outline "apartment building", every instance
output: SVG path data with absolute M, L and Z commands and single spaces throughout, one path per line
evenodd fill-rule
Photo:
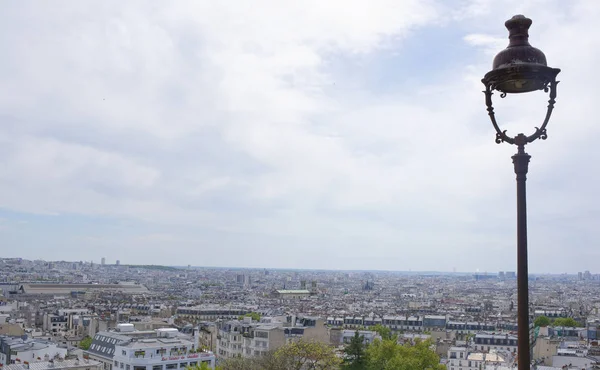
M 102 365 L 100 362 L 87 359 L 73 359 L 69 360 L 60 360 L 54 361 L 54 360 L 29 363 L 15 364 L 4 366 L 2 370 L 102 370 Z
M 398 330 L 421 331 L 423 328 L 423 317 L 415 316 L 404 316 L 406 317 L 398 316 L 383 316 L 383 325 L 393 330 Z
M 247 335 L 243 335 L 243 356 L 246 357 L 260 356 L 271 350 L 275 350 L 284 345 L 286 340 L 284 330 L 280 322 L 279 324 L 262 324 L 255 327 L 250 330 Z
M 128 370 L 168 370 L 183 369 L 206 363 L 210 368 L 214 369 L 215 365 L 215 356 L 209 352 L 202 352 L 195 350 L 193 342 L 181 338 L 177 338 L 170 336 L 161 336 L 156 338 L 135 340 L 127 343 L 119 344 L 115 346 L 115 354 L 113 360 L 113 369 Z
M 287 290 L 283 289 L 285 290 L 277 290 L 272 294 L 277 298 L 286 300 L 295 299 L 300 299 L 309 297 L 311 295 L 311 291 L 305 289 L 291 290 Z
M 473 370 L 507 368 L 513 363 L 513 357 L 506 353 L 497 352 L 493 350 L 489 353 L 485 352 L 471 351 L 466 347 L 451 347 L 448 351 L 448 361 L 446 365 L 448 370 Z
M 230 358 L 244 355 L 244 336 L 251 336 L 251 327 L 258 325 L 252 322 L 251 318 L 247 317 L 242 321 L 234 320 L 218 323 L 217 346 L 217 356 L 221 358 Z
M 87 354 L 91 359 L 99 361 L 103 364 L 103 370 L 165 370 L 193 366 L 201 362 L 207 362 L 212 369 L 215 364 L 215 355 L 211 352 L 203 352 L 198 349 L 194 339 L 184 335 L 174 328 L 165 328 L 149 331 L 136 331 L 132 324 L 119 324 L 116 332 L 99 332 L 94 338 Z
M 0 336 L 0 364 L 5 365 L 13 364 L 23 362 L 47 361 L 56 358 L 64 358 L 67 354 L 67 348 L 48 341 L 35 339 L 24 339 L 20 337 L 16 337 Z
M 289 342 L 301 339 L 318 341 L 329 344 L 329 332 L 323 319 L 307 316 L 300 317 L 290 316 L 284 322 L 269 318 L 264 318 L 259 322 L 253 321 L 248 316 L 241 321 L 235 320 L 219 323 L 217 339 L 217 356 L 221 358 L 229 358 L 238 356 L 247 357 L 259 356 L 267 352 L 278 348 Z
M 197 341 L 197 348 L 205 348 L 212 352 L 216 351 L 217 341 L 217 335 L 218 329 L 216 324 L 211 322 L 205 322 L 199 324 L 197 328 L 193 329 L 194 331 L 194 335 Z
M 68 330 L 69 319 L 67 316 L 55 314 L 50 314 L 46 313 L 43 318 L 43 329 L 52 333 L 57 334 Z
M 251 312 L 253 310 L 241 307 L 239 308 L 234 308 L 215 306 L 196 306 L 194 307 L 181 307 L 177 308 L 177 314 L 186 319 L 192 319 L 210 321 L 214 321 L 218 319 L 235 319 Z
M 485 351 L 489 352 L 493 350 L 505 350 L 511 353 L 517 353 L 517 337 L 512 335 L 487 334 L 477 333 L 473 339 L 474 350 Z
M 496 331 L 496 325 L 491 323 L 471 322 L 448 321 L 446 325 L 446 329 L 455 331 L 458 333 L 474 333 L 482 331 Z

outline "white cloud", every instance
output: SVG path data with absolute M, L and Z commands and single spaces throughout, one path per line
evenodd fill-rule
M 334 257 L 348 248 L 358 253 L 369 247 L 377 267 L 390 268 L 378 258 L 382 255 L 419 259 L 437 253 L 440 260 L 455 258 L 448 246 L 477 258 L 478 247 L 488 244 L 499 260 L 512 262 L 502 249 L 513 244 L 513 227 L 511 148 L 493 145 L 493 133 L 486 117 L 479 79 L 490 68 L 492 55 L 508 43 L 502 22 L 514 14 L 503 14 L 511 7 L 534 18 L 531 42 L 546 52 L 551 63 L 564 68 L 564 91 L 562 84 L 548 143 L 532 146 L 532 176 L 551 177 L 555 161 L 563 160 L 573 153 L 559 147 L 559 136 L 572 145 L 582 135 L 597 132 L 591 121 L 593 88 L 581 59 L 593 64 L 597 58 L 590 29 L 599 8 L 593 1 L 575 1 L 565 9 L 562 3 L 470 1 L 457 2 L 456 8 L 431 1 L 313 1 L 297 3 L 261 0 L 252 2 L 177 1 L 170 4 L 162 2 L 55 2 L 51 5 L 14 2 L 0 17 L 0 45 L 9 57 L 0 60 L 0 113 L 3 171 L 0 175 L 0 205 L 9 210 L 38 213 L 98 215 L 120 219 L 142 220 L 162 231 L 140 233 L 152 238 L 114 237 L 113 244 L 125 243 L 136 249 L 149 242 L 155 248 L 169 244 L 171 235 L 186 234 L 176 238 L 181 249 L 214 243 L 233 250 L 241 243 L 263 244 L 264 252 L 273 255 L 267 264 L 278 265 L 279 248 L 306 240 L 331 246 L 313 250 Z M 399 60 L 410 59 L 411 49 L 403 50 L 404 40 L 420 31 L 439 32 L 441 24 L 463 31 L 456 41 L 466 46 L 470 55 L 441 55 L 412 69 L 389 70 L 426 83 L 400 89 L 368 81 L 368 72 L 382 55 L 397 54 Z M 498 100 L 498 116 L 511 131 L 542 119 L 545 100 Z M 359 75 L 346 75 L 336 68 L 345 60 L 359 60 L 363 67 L 352 69 Z M 550 214 L 564 206 L 555 199 L 540 207 Z M 443 79 L 433 82 L 427 79 L 431 68 L 444 70 Z M 532 194 L 550 192 L 533 181 Z M 353 268 L 361 261 L 339 262 Z M 583 123 L 560 126 L 573 118 Z M 423 48 L 436 48 L 438 44 L 423 43 Z M 441 269 L 452 268 L 431 260 Z M 420 245 L 407 250 L 397 246 Z M 572 204 L 582 204 L 578 194 Z M 464 261 L 463 269 L 476 264 Z M 397 268 L 413 268 L 405 263 Z

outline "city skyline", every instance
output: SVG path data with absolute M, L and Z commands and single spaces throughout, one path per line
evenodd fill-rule
M 497 146 L 486 113 L 480 80 L 490 68 L 493 56 L 508 44 L 504 21 L 520 12 L 533 19 L 529 41 L 547 54 L 549 64 L 561 69 L 558 99 L 545 143 L 533 143 L 526 149 L 532 156 L 528 178 L 529 266 L 533 273 L 593 271 L 599 253 L 596 227 L 600 200 L 595 196 L 600 177 L 590 164 L 600 159 L 596 144 L 600 129 L 594 122 L 596 76 L 587 70 L 599 60 L 600 41 L 594 34 L 600 3 L 590 0 L 565 2 L 462 0 L 343 2 L 288 4 L 267 1 L 234 7 L 212 2 L 181 1 L 173 4 L 63 1 L 59 4 L 9 2 L 0 16 L 0 46 L 7 56 L 0 61 L 0 120 L 0 249 L 2 255 L 32 259 L 115 260 L 136 264 L 236 266 L 355 270 L 516 271 L 516 196 L 510 146 Z M 548 96 L 497 98 L 499 119 L 511 133 L 540 126 Z
M 149 264 L 123 263 L 119 260 L 108 260 L 103 263 L 104 257 L 100 261 L 90 260 L 51 260 L 37 259 L 31 260 L 20 257 L 7 256 L 2 258 L 11 259 L 17 259 L 31 261 L 41 261 L 45 263 L 57 263 L 88 264 L 106 267 L 115 266 L 115 267 L 144 268 L 166 268 L 184 270 L 190 269 L 195 270 L 210 269 L 217 270 L 240 271 L 248 271 L 258 273 L 263 273 L 264 271 L 293 272 L 338 272 L 361 273 L 390 273 L 404 275 L 419 275 L 426 276 L 431 275 L 478 276 L 498 276 L 506 274 L 514 274 L 511 278 L 516 278 L 516 271 L 512 269 L 493 271 L 466 270 L 462 271 L 454 269 L 452 271 L 444 270 L 396 270 L 374 269 L 350 269 L 318 268 L 304 268 L 261 266 L 194 265 L 181 265 Z M 562 272 L 558 271 L 554 273 L 530 271 L 529 276 L 565 276 L 563 275 L 575 276 L 588 274 L 595 279 L 600 278 L 600 273 L 597 273 L 593 270 L 581 270 L 574 272 Z

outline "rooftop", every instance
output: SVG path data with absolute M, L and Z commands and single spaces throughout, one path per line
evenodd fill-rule
M 308 290 L 277 290 L 277 293 L 282 294 L 310 294 L 310 291 Z
M 6 365 L 3 370 L 46 370 L 63 369 L 85 367 L 97 367 L 101 365 L 101 363 L 97 361 L 91 360 L 82 360 L 72 359 L 74 360 L 50 361 L 32 362 L 27 365 L 25 364 L 18 364 Z

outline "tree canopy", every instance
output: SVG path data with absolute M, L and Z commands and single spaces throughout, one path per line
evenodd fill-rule
M 384 340 L 392 339 L 392 333 L 390 328 L 382 326 L 383 325 L 378 324 L 373 327 L 372 326 L 372 330 L 378 333 L 382 338 Z
M 569 327 L 577 327 L 581 326 L 579 323 L 572 318 L 568 317 L 569 318 L 557 318 L 553 321 L 552 325 L 554 326 Z
M 538 316 L 534 321 L 534 325 L 537 327 L 546 327 L 550 325 L 550 320 L 548 317 L 544 316 Z
M 92 343 L 92 338 L 88 336 L 87 336 L 79 342 L 79 347 L 84 350 L 88 350 L 90 347 Z
M 287 360 L 289 370 L 299 370 L 303 369 L 316 370 L 329 370 L 338 369 L 341 361 L 337 356 L 333 348 L 327 344 L 321 342 L 315 341 L 301 340 L 284 345 L 275 352 L 275 358 L 282 358 Z
M 250 312 L 250 313 L 243 315 L 246 317 L 250 317 L 253 319 L 251 320 L 260 321 L 261 317 L 261 315 L 259 313 L 255 312 Z
M 220 370 L 316 370 L 337 370 L 342 362 L 337 356 L 333 348 L 327 344 L 321 342 L 302 340 L 289 343 L 276 350 L 268 352 L 261 356 L 249 358 L 234 358 L 223 361 L 220 365 Z
M 337 355 L 333 347 L 321 342 L 304 340 L 287 343 L 278 349 L 259 356 L 248 358 L 237 357 L 223 361 L 218 365 L 217 370 L 365 370 L 446 370 L 445 366 L 440 364 L 438 355 L 431 348 L 432 342 L 417 340 L 413 343 L 399 344 L 394 336 L 384 331 L 388 338 L 381 340 L 377 339 L 369 345 L 365 345 L 363 338 L 357 330 L 349 343 L 344 347 L 344 361 Z M 199 366 L 188 370 L 206 370 Z
M 364 368 L 366 361 L 366 354 L 364 342 L 364 336 L 360 335 L 357 330 L 354 335 L 344 349 L 345 358 L 344 359 L 342 368 L 349 370 L 359 370 Z
M 439 358 L 435 352 L 430 349 L 431 341 L 416 341 L 415 344 L 399 344 L 395 339 L 388 339 L 386 340 L 375 340 L 372 344 L 368 346 L 366 351 L 367 357 L 366 370 L 445 370 L 446 366 L 439 364 Z
M 190 366 L 186 367 L 186 370 L 211 370 L 211 367 L 205 362 L 203 362 L 199 364 L 194 366 Z M 221 370 L 221 368 L 217 366 L 215 369 L 216 370 Z

